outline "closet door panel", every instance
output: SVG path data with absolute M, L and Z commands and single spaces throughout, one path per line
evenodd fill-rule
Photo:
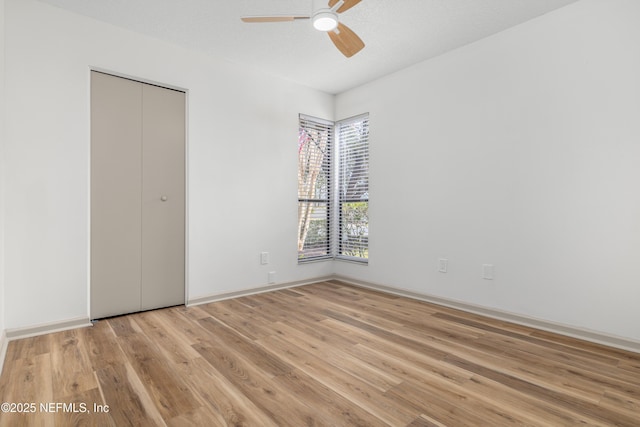
M 185 298 L 185 104 L 185 93 L 149 85 L 143 86 L 142 176 L 142 310 L 146 309 L 184 304 Z
M 91 318 L 97 318 L 140 310 L 141 299 L 140 291 L 141 263 L 141 238 L 140 227 L 141 207 L 140 196 L 142 192 L 141 171 L 142 154 L 140 140 L 142 129 L 142 84 L 96 72 L 92 72 L 91 79 Z

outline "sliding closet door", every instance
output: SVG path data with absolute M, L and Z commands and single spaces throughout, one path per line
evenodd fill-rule
M 185 299 L 184 283 L 185 225 L 185 93 L 149 85 L 143 85 L 142 176 L 142 309 L 182 304 Z
M 141 171 L 142 155 L 140 140 L 142 122 L 141 109 L 142 87 L 139 83 L 99 73 L 92 73 L 91 92 L 91 317 L 96 318 L 140 310 L 141 244 L 140 221 L 142 212 L 140 198 L 142 191 L 142 175 Z
M 184 279 L 185 239 L 185 93 L 158 87 L 92 71 L 91 89 L 91 318 L 98 318 L 185 303 Z

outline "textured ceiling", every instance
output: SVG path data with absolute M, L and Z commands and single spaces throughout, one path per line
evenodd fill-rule
M 327 35 L 314 30 L 309 20 L 279 23 L 252 24 L 242 23 L 239 18 L 246 15 L 311 14 L 314 0 L 40 0 L 40 1 L 128 29 L 213 55 L 330 93 L 338 93 L 511 27 L 578 0 L 366 0 L 341 15 L 340 19 L 360 36 L 367 45 L 363 50 L 348 60 L 334 47 Z

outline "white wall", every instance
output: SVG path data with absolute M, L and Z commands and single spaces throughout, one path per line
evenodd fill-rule
M 5 264 L 6 328 L 18 328 L 88 316 L 89 214 L 89 69 L 94 67 L 188 90 L 189 226 L 188 256 L 189 299 L 266 285 L 268 271 L 276 271 L 278 283 L 302 280 L 330 274 L 331 262 L 297 267 L 296 228 L 296 153 L 291 147 L 296 138 L 298 112 L 333 118 L 334 97 L 278 79 L 266 77 L 250 70 L 133 33 L 30 0 L 6 0 L 6 69 L 5 224 Z M 259 252 L 270 251 L 271 265 L 260 266 Z
M 4 76 L 5 72 L 4 61 L 4 52 L 5 48 L 4 37 L 5 30 L 4 17 L 4 12 L 5 0 L 0 0 L 0 96 L 0 366 L 2 366 L 3 355 L 2 354 L 2 345 L 3 335 L 5 328 L 5 299 L 4 290 L 5 286 L 4 281 L 4 210 L 4 175 L 5 167 L 4 163 L 5 127 L 5 105 Z
M 540 18 L 338 96 L 336 118 L 342 118 L 369 110 L 371 119 L 370 266 L 336 263 L 337 274 L 621 337 L 640 340 L 640 116 L 640 3 L 636 0 L 583 0 Z M 495 264 L 495 281 L 481 279 L 481 264 Z M 449 258 L 449 273 L 436 273 L 437 257 Z

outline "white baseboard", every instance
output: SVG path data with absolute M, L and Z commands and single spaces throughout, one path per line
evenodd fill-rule
M 488 317 L 571 337 L 624 350 L 640 353 L 640 341 L 567 325 L 526 316 L 490 308 L 463 302 L 415 292 L 410 290 L 378 284 L 341 276 L 335 276 L 334 279 L 356 286 L 372 289 L 382 292 L 424 301 Z
M 9 329 L 6 330 L 6 336 L 8 341 L 31 337 L 56 332 L 90 326 L 92 325 L 89 318 L 76 318 L 62 321 L 36 325 L 30 327 Z
M 8 343 L 8 340 L 6 336 L 6 332 L 7 331 L 4 330 L 0 331 L 0 376 L 2 373 L 3 367 L 6 355 Z
M 322 277 L 311 279 L 264 286 L 235 291 L 216 294 L 189 299 L 186 305 L 189 306 L 193 306 L 230 299 L 235 298 L 259 294 L 277 290 L 292 288 L 329 280 L 338 279 L 337 276 L 330 276 Z

